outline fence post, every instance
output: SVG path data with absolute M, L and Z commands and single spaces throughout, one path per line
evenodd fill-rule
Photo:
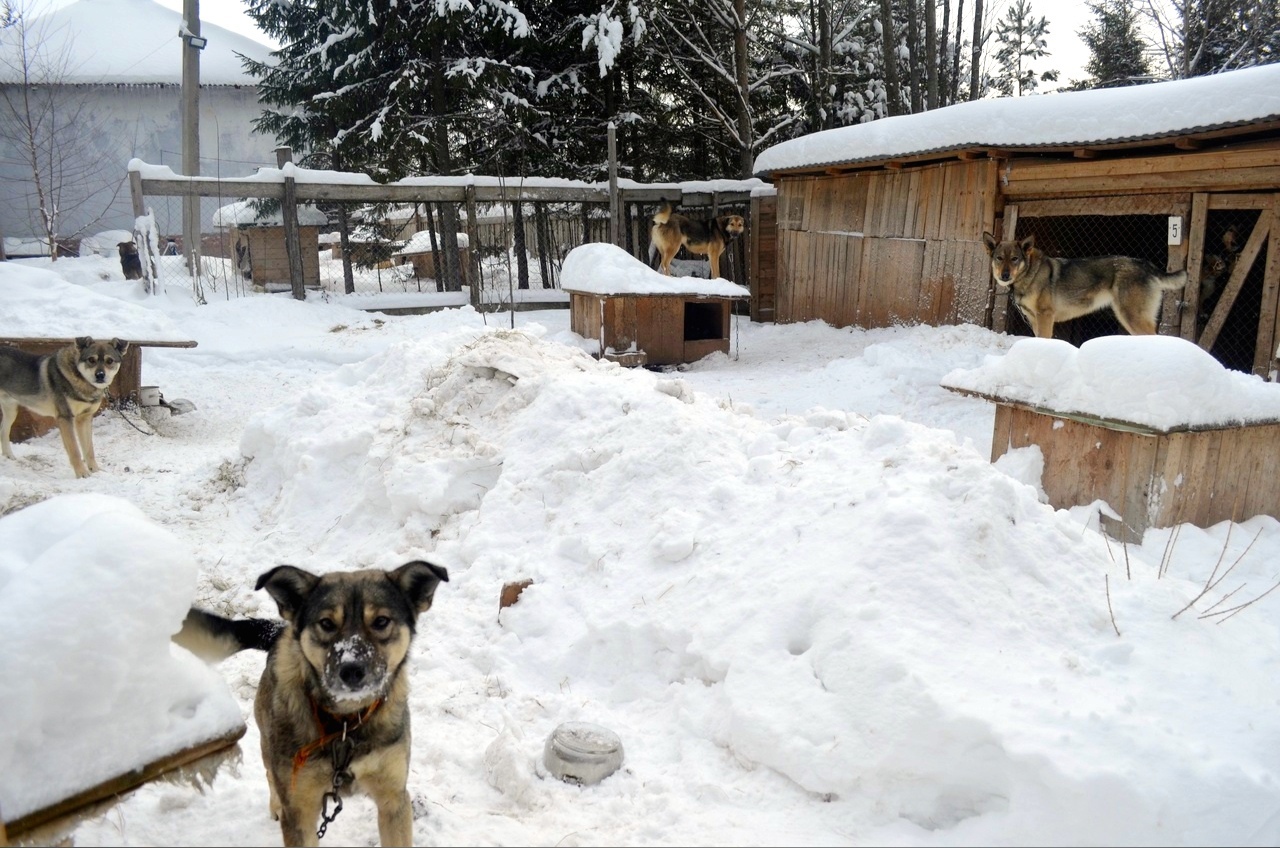
M 281 208 L 286 252 L 289 268 L 292 296 L 298 300 L 306 300 L 299 228 L 297 217 L 297 206 L 296 183 L 291 167 L 292 163 L 291 147 L 286 146 L 276 147 L 277 164 L 284 172 L 284 182 L 282 203 Z
M 616 246 L 622 247 L 622 228 L 620 202 L 618 187 L 618 169 L 616 143 L 616 129 L 614 124 L 610 121 L 607 132 L 608 146 L 609 190 L 610 225 L 610 241 Z
M 464 197 L 467 216 L 466 232 L 468 244 L 469 267 L 471 280 L 470 285 L 469 300 L 472 306 L 479 310 L 481 303 L 481 290 L 483 282 L 480 275 L 479 246 L 476 205 L 475 200 L 475 190 L 473 185 L 466 185 L 464 189 Z
M 141 175 L 139 171 L 129 171 L 130 189 L 134 219 L 133 233 L 136 241 L 141 239 L 143 243 L 138 245 L 144 276 L 144 289 L 147 294 L 155 294 L 157 270 L 155 255 L 158 250 L 158 244 L 152 244 L 149 233 L 139 229 L 137 221 L 146 214 Z

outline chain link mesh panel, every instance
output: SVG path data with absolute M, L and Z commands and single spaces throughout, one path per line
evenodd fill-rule
M 1168 246 L 1168 218 L 1164 215 L 1075 215 L 1067 216 L 1019 217 L 1016 238 L 1035 237 L 1036 246 L 1050 256 L 1071 257 L 1122 255 L 1146 259 L 1159 269 L 1167 268 Z M 1246 240 L 1258 218 L 1257 210 L 1210 210 L 1206 227 L 1201 275 L 1201 293 L 1195 333 L 1197 341 L 1217 307 Z M 1249 372 L 1253 369 L 1262 291 L 1263 262 L 1253 262 L 1209 352 L 1227 368 Z M 1054 335 L 1077 346 L 1094 337 L 1126 333 L 1109 308 L 1056 325 Z M 1031 328 L 1017 309 L 1009 308 L 1007 331 L 1017 335 L 1032 335 Z M 1163 308 L 1186 308 L 1185 294 L 1179 293 L 1165 300 Z M 1179 325 L 1183 316 L 1161 315 L 1161 323 Z

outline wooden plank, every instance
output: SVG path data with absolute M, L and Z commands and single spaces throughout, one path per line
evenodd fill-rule
M 903 235 L 912 238 L 923 238 L 923 218 L 920 208 L 920 193 L 923 176 L 920 170 L 913 169 L 903 175 L 906 182 L 905 213 L 905 218 L 903 226 Z
M 1201 172 L 1208 170 L 1243 170 L 1273 167 L 1277 161 L 1277 146 L 1262 149 L 1202 151 L 1193 153 L 1151 156 L 1120 157 L 1087 161 L 1045 162 L 1017 158 L 1010 162 L 1009 187 L 1026 182 L 1057 180 L 1071 180 Z
M 1280 197 L 1273 196 L 1271 209 L 1260 214 L 1270 218 L 1270 235 L 1264 269 L 1259 322 L 1255 347 L 1253 373 L 1266 378 L 1270 376 L 1277 358 L 1277 346 L 1280 342 L 1277 326 L 1280 319 L 1280 244 Z
M 1271 229 L 1271 216 L 1261 215 L 1258 220 L 1244 247 L 1235 262 L 1231 275 L 1222 292 L 1213 312 L 1197 342 L 1200 347 L 1207 351 L 1211 350 L 1242 288 L 1243 284 Z
M 1280 165 L 1241 170 L 1210 169 L 1187 171 L 1073 177 L 1069 179 L 1011 181 L 1004 193 L 1007 199 L 1014 200 L 1052 196 L 1097 196 L 1123 194 L 1190 191 L 1223 192 L 1253 189 L 1259 186 L 1280 185 Z
M 879 221 L 881 196 L 883 191 L 883 177 L 879 172 L 867 176 L 866 182 L 867 188 L 865 199 L 863 217 L 864 222 L 862 230 L 866 236 L 878 236 L 882 234 Z
M 889 260 L 891 295 L 891 322 L 896 323 L 918 323 L 922 320 L 920 316 L 920 295 L 925 249 L 924 241 L 894 238 L 885 240 Z
M 55 819 L 69 814 L 88 805 L 122 794 L 179 767 L 186 765 L 236 744 L 248 728 L 243 724 L 221 736 L 165 756 L 125 773 L 88 788 L 67 798 L 6 823 L 7 834 L 10 839 Z
M 794 251 L 795 233 L 780 228 L 778 234 L 777 290 L 775 296 L 775 321 L 781 324 L 794 322 L 792 303 L 794 288 Z
M 1168 194 L 1152 195 L 1132 195 L 1108 197 L 1066 198 L 1020 201 L 1019 206 L 1024 217 L 1051 217 L 1092 215 L 1107 216 L 1130 215 L 1160 215 L 1175 214 L 1175 210 L 1190 204 L 1191 194 L 1186 192 Z
M 1198 333 L 1198 321 L 1200 297 L 1200 278 L 1204 252 L 1203 247 L 1207 224 L 1207 207 L 1208 195 L 1194 192 L 1191 196 L 1191 211 L 1187 229 L 1188 251 L 1187 262 L 1188 282 L 1184 289 L 1183 296 L 1184 304 L 1181 313 L 1180 336 L 1188 340 L 1195 341 Z

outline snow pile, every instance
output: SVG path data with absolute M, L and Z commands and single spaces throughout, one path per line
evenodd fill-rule
M 0 331 L 24 338 L 73 338 L 88 335 L 97 338 L 114 338 L 160 341 L 182 341 L 188 338 L 167 314 L 157 309 L 154 301 L 148 306 L 72 283 L 56 272 L 15 262 L 6 264 L 3 296 L 0 300 Z M 103 268 L 101 281 L 114 288 L 109 278 L 120 276 L 119 261 L 101 259 L 88 267 Z M 141 293 L 140 284 L 131 282 L 130 287 Z M 86 267 L 73 262 L 80 271 Z M 113 266 L 112 273 L 104 270 Z
M 1202 730 L 1199 707 L 1160 702 L 1161 732 L 1151 732 L 1151 711 L 1113 697 L 1126 689 L 1133 643 L 1162 654 L 1212 652 L 1236 641 L 1223 630 L 1162 626 L 1124 646 L 1116 641 L 1101 579 L 1115 565 L 1104 541 L 947 433 L 886 416 L 864 417 L 821 409 L 768 421 L 695 392 L 679 377 L 611 366 L 522 332 L 472 329 L 400 345 L 322 380 L 297 400 L 257 417 L 244 433 L 246 495 L 283 550 L 306 551 L 306 567 L 388 566 L 403 558 L 448 550 L 451 575 L 432 612 L 432 691 L 478 663 L 501 689 L 537 697 L 539 723 L 590 720 L 621 733 L 634 774 L 610 785 L 625 797 L 671 762 L 729 755 L 747 767 L 766 767 L 818 797 L 840 798 L 888 833 L 905 825 L 962 835 L 965 819 L 1006 817 L 1046 791 L 1114 840 L 1137 839 L 1157 820 L 1180 832 L 1199 833 L 1196 811 L 1166 808 L 1168 794 L 1229 789 L 1242 803 L 1267 804 L 1272 790 L 1257 758 L 1280 738 L 1225 740 L 1212 774 L 1186 764 L 1187 739 Z M 520 805 L 552 791 L 531 782 L 539 735 L 512 726 L 498 733 L 486 755 L 487 780 Z M 503 583 L 534 581 L 501 617 L 502 632 L 489 647 L 475 644 L 474 623 L 460 624 L 456 604 L 496 601 Z M 1175 606 L 1169 589 L 1125 592 L 1127 602 Z M 518 702 L 470 719 L 503 728 Z
M 0 518 L 0 665 L 0 808 L 10 821 L 178 751 L 231 734 L 243 725 L 240 708 L 220 675 L 168 640 L 179 628 L 195 593 L 197 568 L 191 552 L 171 534 L 126 501 L 104 495 L 82 494 L 55 497 Z
M 1101 336 L 1085 342 L 1078 348 L 1063 340 L 1026 338 L 1015 343 L 1004 356 L 989 356 L 980 368 L 954 370 L 943 377 L 942 386 L 1041 407 L 1057 412 L 1082 414 L 1151 427 L 1162 432 L 1280 421 L 1280 386 L 1255 376 L 1224 368 L 1214 357 L 1189 340 L 1168 336 Z

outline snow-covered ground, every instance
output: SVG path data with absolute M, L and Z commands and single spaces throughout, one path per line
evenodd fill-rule
M 466 306 L 414 317 L 356 311 L 334 297 L 301 303 L 281 294 L 193 302 L 181 287 L 147 298 L 105 257 L 0 263 L 0 292 L 44 271 L 44 288 L 72 287 L 40 310 L 0 297 L 3 335 L 49 325 L 76 336 L 111 297 L 124 317 L 199 343 L 145 351 L 142 381 L 197 408 L 177 417 L 108 412 L 95 425 L 101 473 L 75 480 L 55 434 L 15 446 L 18 461 L 0 461 L 0 537 L 37 502 L 56 523 L 80 516 L 80 493 L 101 496 L 155 531 L 78 536 L 77 555 L 101 565 L 122 548 L 157 565 L 178 556 L 197 572 L 191 599 L 159 597 L 144 568 L 132 593 L 115 590 L 87 608 L 38 610 L 63 625 L 108 629 L 139 614 L 176 621 L 188 601 L 228 614 L 274 616 L 274 604 L 252 586 L 258 574 L 282 562 L 314 570 L 392 566 L 422 556 L 450 569 L 409 657 L 413 716 L 412 793 L 418 844 L 673 845 L 1269 845 L 1280 841 L 1280 592 L 1280 523 L 1271 518 L 1149 531 L 1141 545 L 1123 546 L 1098 534 L 1096 507 L 1056 511 L 1042 502 L 1036 448 L 990 462 L 992 405 L 940 387 L 945 376 L 991 374 L 1017 339 L 974 327 L 835 329 L 819 322 L 779 326 L 734 319 L 732 351 L 671 372 L 626 369 L 590 358 L 563 309 L 482 315 Z M 154 781 L 73 830 L 75 845 L 277 845 L 250 707 L 264 657 L 243 653 L 216 666 L 249 726 L 238 756 L 205 785 Z M 547 734 L 564 721 L 600 723 L 620 735 L 627 755 L 622 770 L 594 787 L 580 788 L 543 776 L 540 759 Z M 113 717 L 82 718 L 102 684 L 76 678 L 84 691 L 41 705 L 47 722 L 93 741 Z M 373 805 L 360 798 L 328 829 L 327 844 L 376 844 Z M 0 772 L 28 781 L 59 781 L 32 747 L 16 747 L 0 727 Z M 12 686 L 17 653 L 40 650 L 52 678 L 57 655 L 7 630 L 0 691 Z M 503 583 L 532 579 L 516 605 L 498 611 Z M 1065 352 L 1021 353 L 1021 374 L 1033 380 L 1046 358 Z M 110 642 L 102 664 L 135 662 L 137 655 Z M 34 567 L 34 557 L 5 549 L 11 571 Z

